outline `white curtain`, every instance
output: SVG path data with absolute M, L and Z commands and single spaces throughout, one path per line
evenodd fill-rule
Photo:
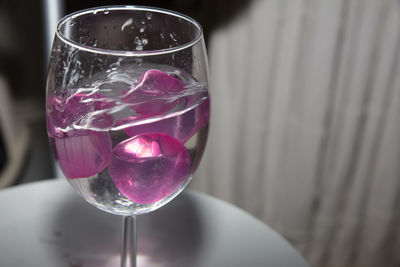
M 400 2 L 392 0 L 256 0 L 234 20 L 212 34 L 209 41 L 209 50 L 212 98 L 212 122 L 208 145 L 201 165 L 192 184 L 192 188 L 206 192 L 231 202 L 253 214 L 285 236 L 306 258 L 314 267 L 391 267 L 400 265 Z

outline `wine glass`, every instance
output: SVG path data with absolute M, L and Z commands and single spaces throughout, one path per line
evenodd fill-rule
M 121 267 L 136 266 L 136 237 L 135 216 L 150 212 L 164 205 L 175 197 L 187 186 L 201 159 L 207 139 L 209 120 L 209 103 L 207 58 L 201 26 L 196 21 L 184 15 L 171 11 L 157 8 L 138 6 L 110 6 L 83 10 L 64 17 L 58 24 L 51 53 L 47 83 L 46 108 L 47 130 L 54 158 L 70 184 L 87 202 L 104 211 L 124 217 Z

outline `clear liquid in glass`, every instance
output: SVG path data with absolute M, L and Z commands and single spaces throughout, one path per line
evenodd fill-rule
M 144 65 L 113 69 L 92 77 L 75 88 L 63 90 L 59 95 L 50 95 L 47 103 L 48 132 L 52 149 L 57 162 L 69 182 L 82 197 L 95 206 L 110 213 L 121 215 L 136 215 L 146 213 L 156 209 L 166 203 L 183 190 L 190 180 L 199 163 L 204 150 L 207 137 L 209 120 L 209 96 L 207 86 L 180 70 L 166 66 Z

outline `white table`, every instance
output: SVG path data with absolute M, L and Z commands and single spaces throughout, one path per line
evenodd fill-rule
M 198 193 L 186 191 L 164 207 L 152 213 L 138 217 L 138 267 L 283 267 L 309 267 L 302 257 L 279 235 L 261 222 L 243 211 L 223 201 Z M 121 218 L 96 209 L 80 198 L 64 180 L 52 180 L 22 185 L 0 191 L 0 267 L 46 267 L 118 267 L 121 239 Z

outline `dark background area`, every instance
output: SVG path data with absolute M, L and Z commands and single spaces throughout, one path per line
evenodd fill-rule
M 2 37 L 4 43 L 9 44 L 7 48 L 0 47 L 0 72 L 5 74 L 8 77 L 12 87 L 12 96 L 19 98 L 28 98 L 32 97 L 44 99 L 45 75 L 45 70 L 48 64 L 44 62 L 47 51 L 45 51 L 45 42 L 43 5 L 43 1 L 10 1 L 0 0 L 0 11 L 2 27 L 7 28 L 8 34 Z M 163 0 L 115 1 L 91 1 L 85 0 L 77 1 L 70 0 L 61 2 L 64 8 L 64 15 L 83 9 L 97 6 L 110 5 L 141 5 L 152 6 L 169 9 L 180 12 L 196 19 L 203 27 L 205 39 L 207 40 L 211 32 L 224 23 L 228 22 L 247 6 L 249 1 L 228 0 Z
M 54 177 L 53 165 L 46 134 L 45 117 L 45 86 L 48 50 L 46 40 L 46 19 L 44 9 L 45 1 L 28 1 L 18 0 L 12 1 L 0 0 L 0 33 L 3 33 L 0 42 L 0 74 L 5 77 L 10 89 L 10 94 L 15 103 L 15 111 L 28 127 L 30 134 L 30 143 L 24 165 L 15 183 L 21 183 Z M 167 0 L 115 1 L 63 0 L 58 2 L 62 8 L 62 16 L 83 9 L 97 6 L 112 5 L 140 5 L 151 6 L 174 10 L 194 18 L 202 25 L 206 41 L 212 32 L 223 24 L 228 22 L 246 8 L 249 1 L 237 0 L 230 1 L 222 0 Z M 0 144 L 6 142 L 0 135 Z M 4 144 L 0 149 L 4 148 Z M 4 153 L 0 153 L 5 157 Z

